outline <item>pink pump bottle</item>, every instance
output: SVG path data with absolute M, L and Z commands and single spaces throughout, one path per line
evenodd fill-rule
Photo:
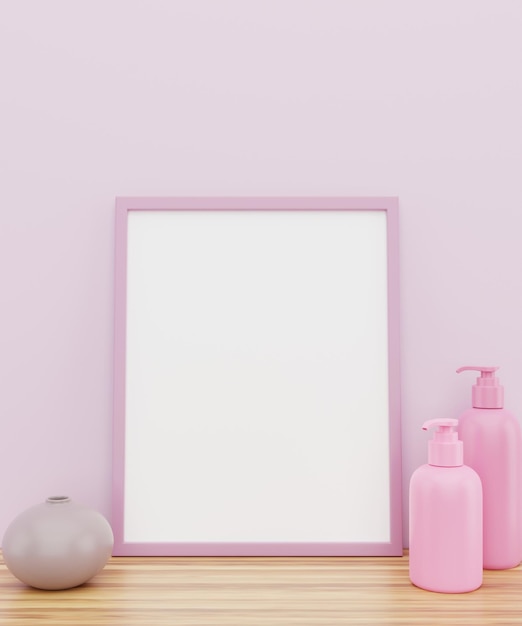
M 507 569 L 519 565 L 522 559 L 522 437 L 520 425 L 515 416 L 503 408 L 504 404 L 504 391 L 494 374 L 499 367 L 485 367 L 465 366 L 458 369 L 458 373 L 468 370 L 475 370 L 481 373 L 472 389 L 472 408 L 464 412 L 459 419 L 458 433 L 464 444 L 464 462 L 478 473 L 482 481 L 484 505 L 484 541 L 483 552 L 485 569 Z
M 481 586 L 483 577 L 483 549 L 482 488 L 479 476 L 474 470 L 463 464 L 463 445 L 454 429 L 458 423 L 456 419 L 434 419 L 424 423 L 423 430 L 437 426 L 434 438 L 429 442 L 428 463 L 418 468 L 411 477 L 410 486 L 409 572 L 411 581 L 414 585 L 430 591 L 445 593 L 461 593 L 473 591 Z

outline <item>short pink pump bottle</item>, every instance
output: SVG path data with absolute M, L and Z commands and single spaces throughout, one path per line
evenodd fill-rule
M 459 419 L 458 433 L 464 444 L 464 462 L 478 473 L 482 481 L 484 504 L 484 569 L 507 569 L 519 565 L 522 559 L 522 434 L 520 425 L 516 417 L 504 408 L 504 390 L 495 374 L 499 367 L 464 366 L 458 369 L 458 373 L 469 370 L 475 370 L 481 373 L 472 389 L 472 408 L 464 412 Z
M 428 464 L 423 465 L 414 472 L 410 480 L 409 523 L 409 564 L 410 580 L 414 585 L 430 591 L 445 593 L 461 593 L 473 591 L 481 586 L 483 577 L 483 555 L 482 488 L 480 478 L 474 470 L 463 464 L 463 445 L 455 431 L 458 422 L 454 419 L 434 419 L 424 423 L 423 430 L 437 427 L 434 437 L 429 443 Z

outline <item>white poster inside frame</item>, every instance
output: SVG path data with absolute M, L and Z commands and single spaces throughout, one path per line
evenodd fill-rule
M 400 451 L 398 341 L 397 199 L 386 198 L 119 198 L 117 202 L 114 476 L 114 507 L 115 555 L 322 555 L 401 554 Z

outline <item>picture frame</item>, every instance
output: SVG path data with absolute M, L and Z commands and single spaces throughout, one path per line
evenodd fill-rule
M 253 198 L 120 197 L 116 199 L 113 509 L 114 555 L 155 556 L 361 556 L 402 554 L 400 404 L 398 203 L 397 197 Z

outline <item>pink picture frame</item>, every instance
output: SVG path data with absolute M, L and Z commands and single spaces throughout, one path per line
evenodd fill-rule
M 369 556 L 402 554 L 400 399 L 398 201 L 397 197 L 243 198 L 120 197 L 116 199 L 113 485 L 114 555 L 145 556 Z

